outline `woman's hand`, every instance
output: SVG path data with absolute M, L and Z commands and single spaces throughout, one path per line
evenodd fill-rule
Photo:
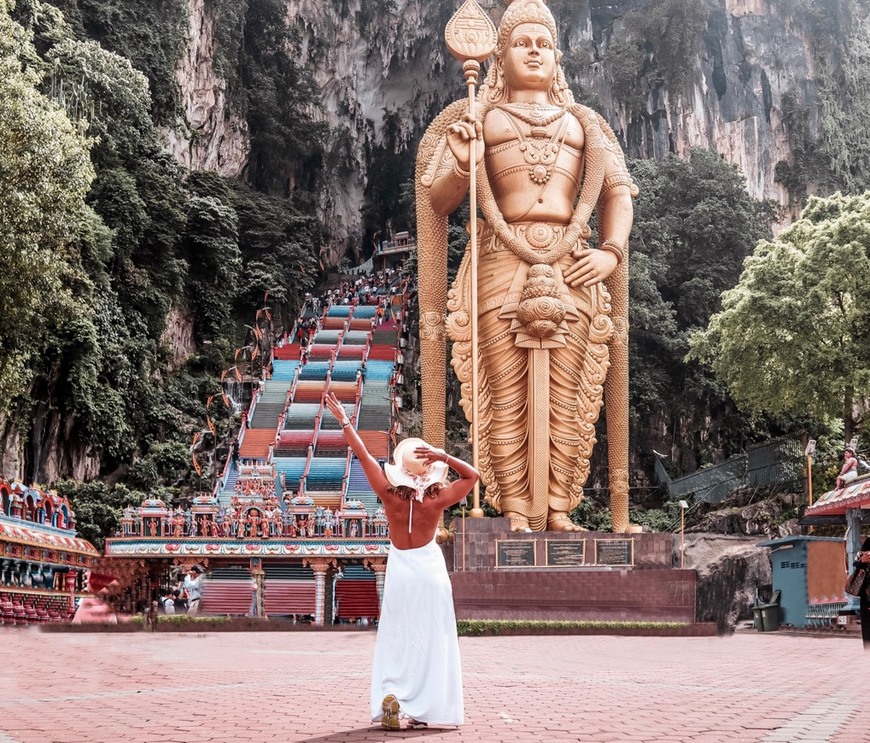
M 437 462 L 447 463 L 449 457 L 444 450 L 426 446 L 418 446 L 414 451 L 416 458 L 423 461 L 428 465 Z
M 564 272 L 564 279 L 569 286 L 574 287 L 581 285 L 589 287 L 604 280 L 610 276 L 618 265 L 618 257 L 608 250 L 594 249 L 587 249 L 579 251 L 573 251 L 572 256 L 576 262 Z
M 347 414 L 343 406 L 334 393 L 327 393 L 325 396 L 325 404 L 337 421 L 343 425 L 345 422 L 349 422 Z
M 476 160 L 478 164 L 483 160 L 484 150 L 481 123 L 466 113 L 459 121 L 449 126 L 447 130 L 447 143 L 459 168 L 464 171 L 468 171 L 470 162 L 470 141 L 475 140 L 481 143 L 476 150 Z

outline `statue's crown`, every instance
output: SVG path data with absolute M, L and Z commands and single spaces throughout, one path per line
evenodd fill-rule
M 538 23 L 546 26 L 553 36 L 554 45 L 557 41 L 557 32 L 555 20 L 544 0 L 512 0 L 501 19 L 498 30 L 498 41 L 496 53 L 501 56 L 507 47 L 510 36 L 514 28 L 523 23 Z

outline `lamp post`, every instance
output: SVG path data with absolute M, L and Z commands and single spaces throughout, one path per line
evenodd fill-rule
M 812 458 L 816 448 L 816 440 L 810 439 L 807 444 L 804 454 L 806 458 L 807 476 L 808 504 L 811 507 L 813 503 L 812 475 Z
M 681 516 L 680 523 L 681 546 L 680 551 L 680 568 L 684 569 L 684 562 L 685 542 L 684 538 L 685 530 L 685 511 L 688 507 L 688 504 L 686 500 L 680 500 L 679 504 Z

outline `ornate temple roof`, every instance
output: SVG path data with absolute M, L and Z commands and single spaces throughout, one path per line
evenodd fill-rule
M 865 476 L 854 481 L 847 487 L 837 490 L 830 491 L 821 496 L 814 504 L 806 509 L 805 516 L 827 516 L 844 515 L 848 509 L 870 508 L 870 477 Z
M 86 540 L 62 534 L 59 530 L 45 528 L 38 524 L 7 519 L 0 517 L 0 540 L 32 547 L 37 547 L 83 555 L 97 557 L 100 553 Z

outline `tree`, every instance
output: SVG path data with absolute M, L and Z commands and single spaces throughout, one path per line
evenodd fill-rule
M 189 300 L 196 322 L 198 340 L 216 340 L 227 330 L 241 264 L 238 242 L 238 221 L 234 209 L 215 198 L 194 196 L 190 199 L 184 243 L 189 270 L 188 274 Z
M 752 433 L 747 415 L 738 415 L 724 388 L 698 363 L 685 363 L 690 332 L 706 327 L 709 317 L 720 309 L 720 293 L 736 285 L 744 258 L 749 255 L 759 239 L 770 236 L 767 226 L 768 210 L 748 195 L 742 174 L 714 153 L 695 149 L 687 160 L 671 156 L 663 162 L 635 161 L 629 165 L 640 192 L 635 204 L 635 220 L 631 238 L 630 289 L 630 400 L 638 450 L 665 450 L 680 458 L 679 467 L 687 471 L 740 450 Z
M 73 481 L 60 481 L 55 485 L 59 494 L 68 497 L 76 518 L 76 530 L 79 536 L 89 541 L 99 549 L 103 549 L 106 537 L 115 532 L 119 527 L 123 508 L 128 505 L 138 505 L 145 497 L 145 493 L 128 489 L 125 485 L 110 486 L 103 482 L 78 483 Z
M 723 310 L 712 317 L 707 329 L 693 337 L 691 357 L 709 364 L 741 407 L 754 413 L 810 415 L 843 419 L 846 440 L 853 436 L 855 402 L 870 395 L 870 349 L 866 341 L 870 327 L 870 256 L 870 191 L 860 195 L 810 199 L 799 220 L 772 241 L 762 241 L 747 260 L 738 286 L 723 295 Z
M 38 355 L 46 330 L 53 324 L 78 314 L 88 316 L 87 297 L 91 283 L 77 265 L 77 243 L 86 232 L 95 229 L 94 215 L 84 201 L 94 175 L 89 156 L 89 144 L 60 107 L 37 90 L 41 78 L 30 64 L 36 59 L 31 35 L 10 17 L 11 0 L 0 0 L 0 410 L 4 410 L 12 398 L 24 392 L 32 375 L 31 362 Z

